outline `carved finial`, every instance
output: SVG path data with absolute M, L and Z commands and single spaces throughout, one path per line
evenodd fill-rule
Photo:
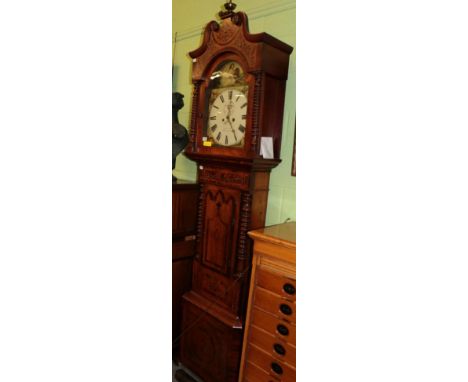
M 226 11 L 221 11 L 220 10 L 219 15 L 222 19 L 233 16 L 234 14 L 234 9 L 235 9 L 237 5 L 234 3 L 232 3 L 232 0 L 228 0 L 230 1 L 224 4 L 224 9 L 225 7 Z

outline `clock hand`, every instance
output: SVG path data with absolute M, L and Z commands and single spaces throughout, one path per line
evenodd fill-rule
M 231 128 L 231 130 L 234 136 L 234 138 L 237 142 L 237 137 L 234 129 L 231 122 L 229 116 L 227 119 Z
M 234 131 L 233 126 L 232 128 L 231 115 L 231 111 L 233 106 L 233 102 L 231 100 L 228 106 L 227 104 L 228 111 L 227 115 L 227 119 L 230 125 L 232 130 Z
M 234 132 L 234 130 L 232 124 L 232 123 L 229 116 L 228 115 L 227 120 L 230 126 L 232 131 Z

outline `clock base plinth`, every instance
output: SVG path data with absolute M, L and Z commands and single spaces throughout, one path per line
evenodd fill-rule
M 193 291 L 184 295 L 183 308 L 183 320 L 181 342 L 181 363 L 203 379 L 204 382 L 237 382 L 240 362 L 240 351 L 242 343 L 242 325 L 238 317 L 214 305 Z

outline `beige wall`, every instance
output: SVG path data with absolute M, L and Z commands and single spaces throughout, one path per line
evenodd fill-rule
M 225 1 L 219 1 L 219 6 L 212 0 L 173 0 L 172 24 L 174 65 L 173 90 L 184 94 L 185 107 L 179 111 L 179 121 L 189 129 L 189 117 L 191 109 L 191 61 L 187 53 L 199 47 L 204 26 L 210 21 L 217 19 L 217 14 Z M 294 49 L 290 59 L 290 65 L 286 93 L 281 154 L 282 163 L 272 171 L 266 221 L 267 225 L 280 223 L 288 219 L 295 220 L 296 214 L 296 178 L 291 176 L 291 171 L 295 123 L 296 95 L 296 49 Z M 265 0 L 254 0 L 244 1 L 234 1 L 237 5 L 236 11 L 245 11 L 249 18 L 249 26 L 252 33 L 266 32 L 296 48 L 296 4 L 294 0 L 273 1 Z M 183 156 L 179 154 L 174 173 L 178 178 L 196 180 L 196 167 L 194 163 Z

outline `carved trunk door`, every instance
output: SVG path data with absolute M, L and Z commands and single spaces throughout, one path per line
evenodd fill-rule
M 226 275 L 230 273 L 231 264 L 236 252 L 236 248 L 238 229 L 238 222 L 240 207 L 240 198 L 241 194 L 238 190 L 222 188 L 212 185 L 208 185 L 205 190 L 204 223 L 205 230 L 203 234 L 202 259 L 203 264 Z

